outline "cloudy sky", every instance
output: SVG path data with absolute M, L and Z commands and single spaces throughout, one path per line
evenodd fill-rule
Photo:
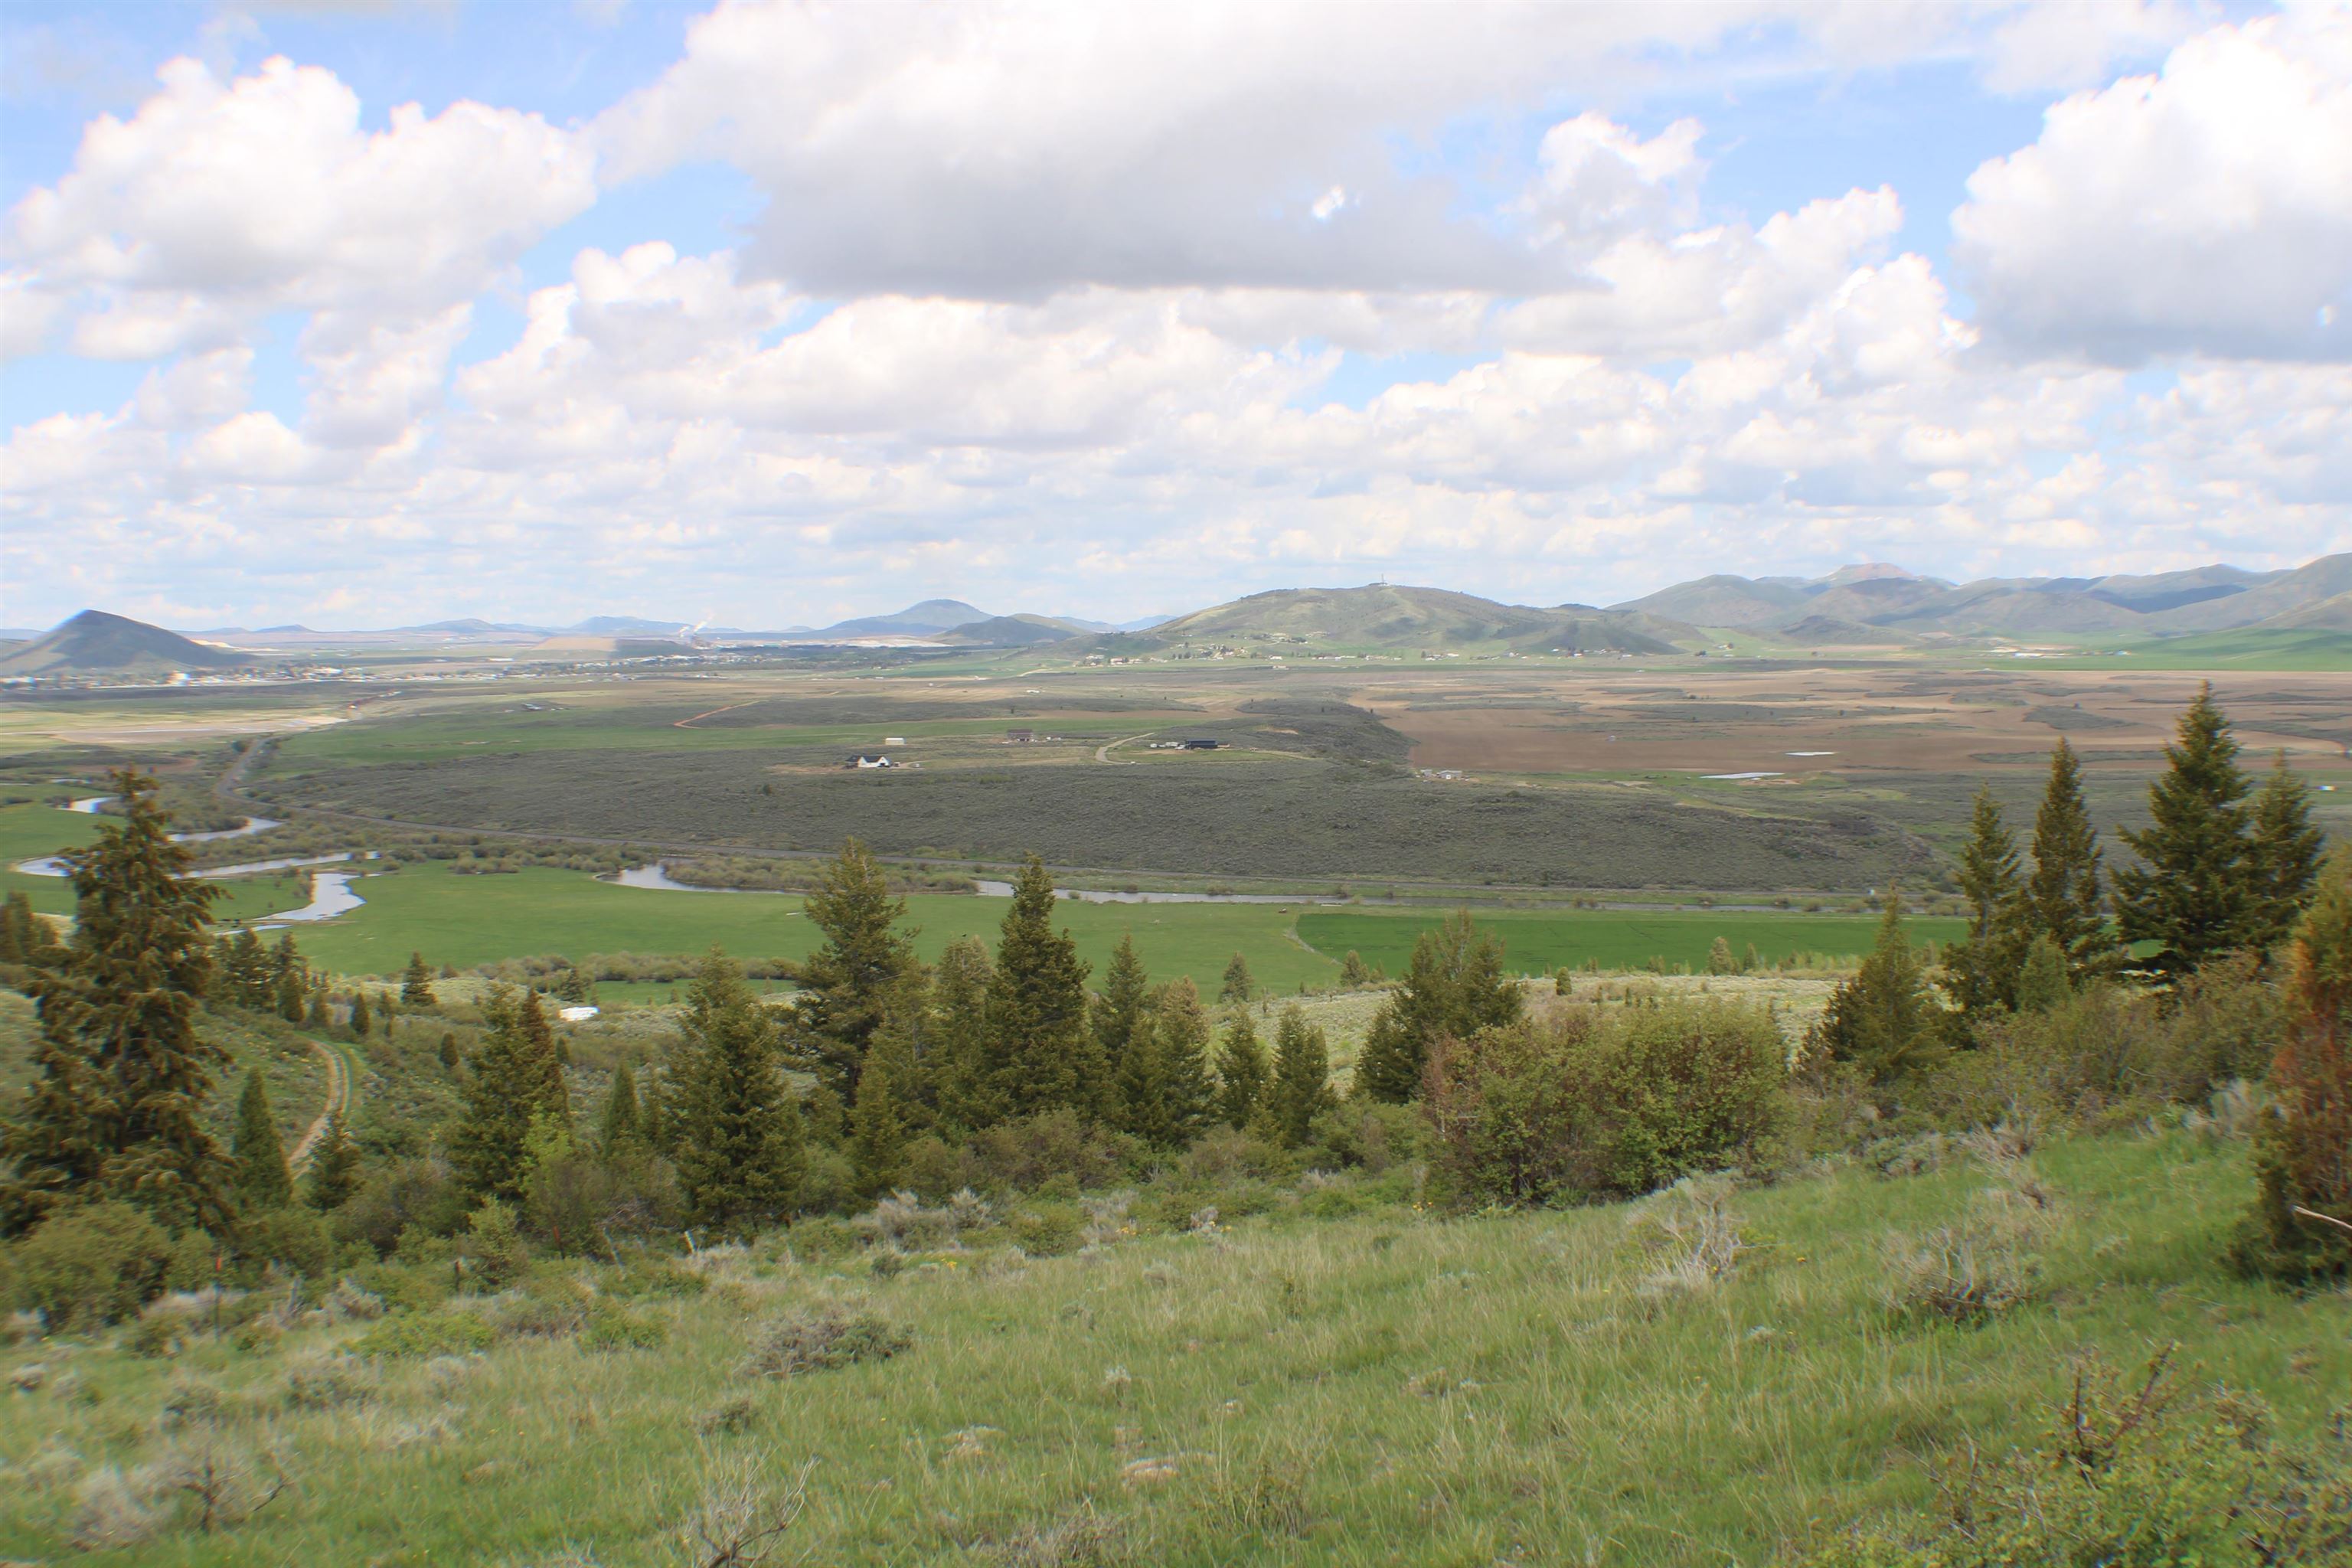
M 1612 602 L 1706 572 L 1812 573 L 1876 559 L 1957 578 L 2293 563 L 2352 545 L 2352 6 L 1994 4 L 860 6 L 528 3 L 42 5 L 0 8 L 2 621 L 37 626 L 89 605 L 190 627 L 641 613 L 773 627 L 953 594 L 988 607 L 1129 618 L 1280 586 L 1412 580 L 1527 603 Z

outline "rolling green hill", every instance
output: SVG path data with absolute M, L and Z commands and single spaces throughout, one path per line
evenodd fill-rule
M 1376 584 L 1344 589 L 1292 589 L 1259 594 L 1177 618 L 1154 628 L 1147 637 L 1163 647 L 1181 642 L 1289 641 L 1348 650 L 1486 647 L 1532 650 L 1560 648 L 1656 653 L 1675 652 L 1675 637 L 1697 637 L 1695 627 L 1650 615 L 1503 605 L 1473 595 L 1433 588 Z

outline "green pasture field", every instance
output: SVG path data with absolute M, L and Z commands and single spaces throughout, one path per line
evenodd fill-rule
M 1713 941 L 1721 936 L 1738 957 L 1752 943 L 1768 964 L 1795 954 L 1842 955 L 1865 952 L 1872 947 L 1878 921 L 1876 916 L 1609 910 L 1581 910 L 1555 913 L 1476 912 L 1479 926 L 1503 941 L 1508 971 L 1538 974 L 1561 966 L 1580 967 L 1590 962 L 1609 970 L 1639 968 L 1654 957 L 1703 971 Z M 1419 934 L 1438 925 L 1443 913 L 1310 910 L 1297 917 L 1298 939 L 1325 955 L 1339 960 L 1350 951 L 1393 974 L 1402 974 Z M 1948 943 L 1966 935 L 1964 920 L 1913 916 L 1904 923 L 1913 943 Z
M 2352 671 L 2352 633 L 2320 629 L 2238 629 L 2129 643 L 2079 638 L 2112 651 L 2062 655 L 2016 662 L 2021 668 L 2095 669 L 2182 669 L 2227 668 L 2282 671 Z
M 629 1303 L 662 1342 L 599 1352 L 567 1335 L 504 1337 L 476 1356 L 338 1356 L 381 1324 L 448 1321 L 420 1308 L 379 1323 L 301 1321 L 247 1348 L 196 1331 L 176 1357 L 142 1357 L 107 1335 L 78 1347 L 40 1385 L 11 1395 L 0 1435 L 0 1557 L 124 1564 L 678 1563 L 669 1542 L 698 1500 L 739 1465 L 776 1489 L 807 1467 L 805 1505 L 771 1561 L 832 1564 L 1139 1563 L 1191 1568 L 1254 1561 L 1300 1568 L 1608 1563 L 1633 1568 L 1784 1562 L 1862 1516 L 1893 1509 L 1935 1519 L 1939 1468 L 2052 1445 L 2078 1370 L 2127 1384 L 2168 1343 L 2180 1389 L 2268 1402 L 2277 1441 L 2317 1443 L 2352 1374 L 2340 1295 L 2291 1293 L 2231 1277 L 2221 1255 L 2254 1185 L 2244 1145 L 2174 1133 L 2050 1142 L 2032 1161 L 2050 1200 L 2038 1298 L 1970 1330 L 1890 1318 L 1882 1302 L 1887 1243 L 1962 1222 L 1989 1178 L 1971 1162 L 1893 1180 L 1862 1167 L 1735 1195 L 1730 1208 L 1750 1246 L 1727 1278 L 1690 1289 L 1653 1289 L 1624 1206 L 1441 1220 L 1351 1187 L 1293 1197 L 1288 1215 L 1111 1241 L 1084 1256 L 1022 1259 L 1003 1248 L 911 1256 L 887 1279 L 858 1255 L 813 1258 L 798 1235 L 703 1259 L 707 1293 Z M 78 1484 L 102 1465 L 132 1470 L 166 1449 L 194 1396 L 236 1451 L 276 1451 L 290 1485 L 249 1521 L 83 1553 L 68 1548 Z M 769 1380 L 741 1365 L 769 1323 L 831 1302 L 878 1315 L 911 1341 L 893 1358 Z M 558 1299 L 620 1282 L 609 1263 L 549 1263 L 535 1288 Z M 331 1372 L 341 1398 L 302 1397 Z
M 573 705 L 562 694 L 469 704 L 309 731 L 282 741 L 274 767 L 283 770 L 442 761 L 481 753 L 527 755 L 572 751 L 772 751 L 789 748 L 879 750 L 886 734 L 923 742 L 1000 742 L 1006 727 L 1035 728 L 1043 715 L 1055 715 L 1054 732 L 1083 728 L 1093 745 L 1181 722 L 1186 715 L 1171 710 L 1064 713 L 1051 699 L 1017 696 L 995 706 L 931 700 L 900 691 L 874 700 L 871 717 L 851 717 L 841 711 L 847 704 L 749 694 L 718 686 L 698 700 L 620 705 L 593 700 Z M 816 715 L 814 721 L 791 722 L 802 715 Z
M 66 879 L 28 875 L 14 869 L 19 862 L 84 846 L 94 840 L 100 818 L 37 804 L 0 807 L 0 894 L 22 890 L 37 912 L 68 916 L 74 910 L 74 893 Z M 257 875 L 216 881 L 224 894 L 211 906 L 216 921 L 248 920 L 301 906 L 309 898 L 301 877 L 291 875 Z M 257 851 L 256 858 L 268 858 L 266 851 Z
M 457 875 L 437 868 L 417 867 L 353 883 L 365 907 L 336 921 L 298 928 L 297 942 L 314 963 L 344 973 L 394 974 L 418 951 L 433 964 L 465 968 L 499 960 L 559 953 L 577 960 L 594 952 L 698 953 L 716 944 L 736 957 L 805 957 L 819 939 L 793 895 L 630 889 L 567 870 L 530 867 L 511 875 Z M 1334 982 L 1337 963 L 1301 946 L 1289 934 L 1295 910 L 1265 905 L 1099 905 L 1068 900 L 1059 906 L 1056 919 L 1076 938 L 1080 954 L 1100 974 L 1120 938 L 1129 932 L 1157 978 L 1189 974 L 1213 997 L 1233 952 L 1244 952 L 1260 984 L 1280 992 Z M 935 960 L 950 940 L 970 934 L 993 945 L 1010 901 L 966 895 L 918 894 L 907 900 L 920 955 Z

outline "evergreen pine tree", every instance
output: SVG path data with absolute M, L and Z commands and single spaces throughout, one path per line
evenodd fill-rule
M 1224 1005 L 1246 1005 L 1255 997 L 1255 986 L 1244 953 L 1235 951 L 1224 970 L 1218 1001 Z
M 310 991 L 305 1026 L 312 1030 L 326 1031 L 334 1026 L 327 991 L 322 984 Z
M 2273 1102 L 2254 1137 L 2257 1201 L 2232 1253 L 2243 1270 L 2310 1284 L 2352 1275 L 2352 847 L 2340 848 L 2327 860 L 2287 957 L 2282 1038 L 2267 1079 Z
M 431 1007 L 436 1004 L 431 971 L 423 959 L 420 952 L 414 952 L 404 973 L 400 994 L 401 1004 L 410 1007 Z
M 763 1226 L 788 1220 L 797 1200 L 806 1160 L 800 1113 L 781 1069 L 773 1020 L 744 984 L 738 967 L 714 948 L 694 980 L 680 1036 L 673 1047 L 674 1146 L 679 1183 L 692 1223 L 728 1236 L 748 1237 Z
M 1248 1009 L 1236 1009 L 1222 1031 L 1216 1063 L 1218 1080 L 1217 1110 L 1220 1117 L 1236 1131 L 1247 1127 L 1264 1102 L 1268 1070 L 1265 1053 Z
M 339 1107 L 331 1113 L 326 1128 L 312 1150 L 305 1177 L 304 1196 L 310 1206 L 323 1213 L 338 1209 L 358 1188 L 359 1151 L 349 1138 L 342 1110 Z
M 965 1133 L 1003 1121 L 1006 1110 L 990 1073 L 986 1047 L 985 1005 L 993 965 L 985 945 L 975 936 L 953 940 L 941 955 L 933 981 L 929 1007 L 936 1023 L 938 1068 L 936 1073 L 939 1116 L 944 1129 Z
M 290 1169 L 274 1121 L 261 1072 L 249 1071 L 239 1101 L 232 1145 L 237 1191 L 247 1211 L 257 1213 L 282 1207 L 292 1198 L 293 1185 Z
M 934 981 L 923 965 L 917 962 L 904 972 L 886 1001 L 882 1021 L 869 1039 L 866 1058 L 868 1071 L 879 1063 L 889 1072 L 889 1111 L 907 1138 L 938 1125 L 942 1074 L 946 1064 L 948 1030 L 933 1005 Z
M 2072 994 L 2065 963 L 2054 942 L 2044 933 L 2037 933 L 2028 947 L 2015 984 L 2015 1009 L 2023 1014 L 2045 1014 L 2063 1005 Z
M 1151 1002 L 1149 977 L 1129 933 L 1124 933 L 1106 970 L 1103 990 L 1091 1000 L 1088 1023 L 1111 1092 L 1101 1113 L 1106 1120 L 1123 1126 L 1127 1120 L 1126 1085 L 1131 1068 L 1129 1060 L 1139 1030 L 1145 1026 Z
M 464 1107 L 449 1139 L 451 1158 L 467 1191 L 477 1196 L 510 1201 L 520 1196 L 528 1162 L 528 1143 L 535 1119 L 556 1118 L 568 1123 L 569 1104 L 554 1058 L 552 1037 L 534 993 L 517 1004 L 511 996 L 493 993 L 483 1007 L 489 1025 L 463 1087 Z
M 1216 1095 L 1209 1061 L 1211 1026 L 1192 980 L 1181 976 L 1160 990 L 1151 1011 L 1147 1048 L 1154 1090 L 1144 1103 L 1133 1106 L 1130 1118 L 1135 1134 L 1161 1148 L 1184 1148 L 1209 1127 L 1216 1111 Z
M 34 985 L 38 1027 L 30 1083 L 15 1115 L 0 1130 L 0 1160 L 10 1173 L 0 1185 L 0 1231 L 27 1228 L 59 1203 L 94 1196 L 120 1196 L 152 1211 L 167 1226 L 196 1225 L 223 1234 L 233 1219 L 230 1191 L 234 1167 L 202 1124 L 201 1108 L 226 1052 L 198 1036 L 194 1020 L 212 976 L 207 906 L 219 893 L 213 884 L 185 877 L 190 855 L 169 838 L 169 817 L 154 802 L 154 779 L 125 770 L 111 779 L 123 805 L 121 820 L 100 826 L 96 843 L 66 858 L 79 899 L 73 937 L 37 974 Z
M 1835 1059 L 1855 1062 L 1874 1084 L 1885 1085 L 1932 1064 L 1938 1054 L 1938 1020 L 1901 923 L 1902 900 L 1898 890 L 1890 889 L 1874 948 L 1853 978 L 1838 985 L 1812 1035 L 1812 1046 Z
M 1969 838 L 1962 851 L 1958 881 L 1969 906 L 1969 934 L 1946 952 L 1945 985 L 1958 1005 L 1960 1023 L 1971 1023 L 2013 1005 L 2031 918 L 2017 845 L 1988 784 L 1978 790 L 1972 810 Z
M 2063 737 L 2053 749 L 2049 777 L 2037 816 L 2032 843 L 2034 869 L 2025 889 L 2030 930 L 2047 933 L 2065 956 L 2073 984 L 2109 971 L 2118 960 L 2106 921 L 2100 852 L 2082 791 L 2079 761 Z
M 891 993 L 914 962 L 910 934 L 899 929 L 905 916 L 905 900 L 892 898 L 882 869 L 862 842 L 853 837 L 818 873 L 817 886 L 803 900 L 803 911 L 824 938 L 801 969 L 799 995 L 784 1022 L 784 1048 L 791 1063 L 813 1073 L 845 1103 L 852 1101 L 871 1036 L 881 1024 Z
M 275 1006 L 274 970 L 257 935 L 249 927 L 240 926 L 220 944 L 215 991 L 221 999 L 247 1008 L 266 1009 Z
M 1726 937 L 1718 936 L 1712 942 L 1706 961 L 1706 972 L 1711 975 L 1726 975 L 1738 973 L 1738 963 Z
M 275 983 L 275 1005 L 279 1017 L 288 1023 L 298 1026 L 304 1022 L 308 992 L 305 975 L 298 970 L 280 970 Z
M 2169 766 L 2149 787 L 2150 827 L 2122 834 L 2142 864 L 2119 870 L 2116 879 L 2118 926 L 2125 942 L 2157 943 L 2150 965 L 2176 981 L 2212 958 L 2252 945 L 2266 920 L 2267 891 L 2263 889 L 2244 799 L 2251 786 L 2237 761 L 2238 747 L 2207 683 L 2179 720 L 2176 741 L 2166 748 Z
M 2250 932 L 2250 945 L 2265 950 L 2277 946 L 2292 933 L 2316 885 L 2326 849 L 2326 834 L 2312 823 L 2309 788 L 2289 767 L 2282 749 L 2253 803 L 2252 856 L 2256 884 L 2257 914 Z
M 985 1002 L 984 1076 L 992 1099 L 1013 1118 L 1064 1107 L 1089 1114 L 1108 1101 L 1101 1058 L 1086 1026 L 1086 966 L 1077 957 L 1072 938 L 1053 929 L 1055 887 L 1041 860 L 1032 855 L 1016 878 L 1011 909 L 1006 915 Z
M 1309 1141 L 1314 1119 L 1336 1102 L 1328 1083 L 1328 1047 L 1323 1029 L 1310 1023 L 1296 1005 L 1286 1006 L 1276 1027 L 1273 1077 L 1266 1097 L 1267 1120 L 1285 1146 L 1296 1148 Z
M 1480 935 L 1467 910 L 1462 910 L 1418 938 L 1404 983 L 1376 1014 L 1360 1060 L 1359 1083 L 1371 1099 L 1401 1104 L 1419 1096 L 1428 1047 L 1441 1037 L 1467 1039 L 1482 1029 L 1508 1024 L 1518 1018 L 1523 1000 L 1517 988 L 1502 974 L 1502 946 L 1490 935 Z
M 641 1144 L 640 1109 L 633 1071 L 625 1060 L 615 1067 L 599 1123 L 598 1149 L 609 1161 Z
M 849 1152 L 859 1194 L 870 1199 L 894 1190 L 901 1179 L 906 1131 L 896 1092 L 893 1053 L 879 1049 L 870 1055 L 860 1080 L 858 1099 L 853 1110 Z
M 41 955 L 51 946 L 46 923 L 38 921 L 26 896 L 22 890 L 11 890 L 0 907 L 0 963 L 30 964 L 41 962 Z
M 348 1026 L 354 1038 L 364 1040 L 373 1026 L 373 1020 L 366 991 L 362 989 L 353 993 L 348 1015 Z
M 444 1032 L 437 1053 L 439 1061 L 446 1071 L 455 1074 L 460 1065 L 461 1059 L 456 1035 L 448 1030 Z
M 1343 958 L 1339 978 L 1342 986 L 1350 989 L 1360 988 L 1372 984 L 1372 975 L 1357 951 L 1349 950 Z

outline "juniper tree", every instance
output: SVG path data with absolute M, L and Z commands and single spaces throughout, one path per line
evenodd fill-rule
M 404 973 L 400 994 L 401 1004 L 410 1007 L 429 1007 L 436 1005 L 436 997 L 433 985 L 432 972 L 422 957 L 421 952 L 413 952 L 411 959 Z
M 311 1152 L 304 1183 L 304 1197 L 310 1206 L 323 1213 L 338 1209 L 357 1189 L 360 1152 L 349 1137 L 342 1110 L 339 1106 L 330 1113 L 326 1127 Z
M 1268 1061 L 1248 1009 L 1236 1009 L 1224 1026 L 1220 1038 L 1216 1064 L 1218 1080 L 1217 1109 L 1219 1116 L 1235 1131 L 1247 1127 L 1263 1104 L 1266 1085 Z
M 1266 1118 L 1280 1141 L 1287 1147 L 1297 1147 L 1309 1141 L 1314 1119 L 1336 1102 L 1328 1084 L 1328 1047 L 1323 1029 L 1308 1022 L 1302 1010 L 1294 1004 L 1286 1007 L 1276 1026 L 1274 1068 L 1265 1100 Z
M 1874 948 L 1854 976 L 1836 987 L 1811 1037 L 1811 1047 L 1836 1060 L 1853 1062 L 1875 1084 L 1885 1085 L 1932 1064 L 1938 1054 L 1938 1023 L 1916 959 L 1902 928 L 1902 900 L 1899 890 L 1889 889 Z
M 2064 955 L 2073 983 L 2112 970 L 2116 961 L 2115 942 L 2107 925 L 2099 847 L 2082 790 L 2079 761 L 2063 737 L 2053 749 L 2049 776 L 2036 818 L 2032 845 L 2034 869 L 2025 887 L 2030 930 L 2046 932 Z
M 1944 963 L 1946 987 L 1958 1005 L 1960 1023 L 1970 1023 L 2015 1005 L 2018 976 L 2031 931 L 2032 916 L 2017 843 L 1988 784 L 1978 790 L 1972 808 L 1969 837 L 1961 853 L 1958 882 L 1969 907 L 1969 936 L 1948 951 Z
M 1125 1084 L 1130 1068 L 1129 1057 L 1139 1029 L 1144 1026 L 1150 1005 L 1149 977 L 1129 933 L 1124 933 L 1105 972 L 1103 990 L 1090 1003 L 1088 1023 L 1108 1085 L 1113 1086 L 1101 1112 L 1106 1120 L 1123 1123 L 1126 1116 Z
M 2252 947 L 2273 948 L 2291 934 L 2317 882 L 2326 850 L 2326 833 L 2312 823 L 2310 789 L 2288 766 L 2284 751 L 2281 749 L 2252 805 L 2252 858 L 2257 911 L 2250 935 Z
M 1069 935 L 1052 927 L 1055 887 L 1040 858 L 1032 855 L 1016 878 L 1011 907 L 1002 924 L 1000 943 L 984 1005 L 983 1075 L 992 1101 L 1012 1118 L 1064 1107 L 1090 1114 L 1108 1101 L 1101 1058 L 1087 1027 L 1085 979 L 1087 971 Z
M 236 1189 L 247 1212 L 260 1212 L 283 1207 L 293 1194 L 292 1174 L 271 1110 L 261 1072 L 257 1068 L 248 1073 L 239 1100 L 232 1144 Z
M 1253 999 L 1256 988 L 1244 953 L 1235 951 L 1224 970 L 1218 1001 L 1225 1005 L 1245 1005 Z
M 786 1052 L 793 1064 L 811 1072 L 846 1103 L 852 1101 L 870 1038 L 881 1023 L 891 991 L 914 962 L 910 933 L 899 929 L 906 914 L 904 900 L 891 898 L 884 872 L 863 843 L 853 837 L 819 870 L 816 888 L 806 896 L 802 909 L 824 938 L 800 969 L 800 993 L 784 1023 Z
M 2125 942 L 2156 943 L 2150 965 L 2176 981 L 2215 956 L 2253 945 L 2268 914 L 2244 801 L 2251 785 L 2237 762 L 2239 747 L 2207 683 L 2180 717 L 2175 741 L 2166 747 L 2168 767 L 2149 787 L 2150 826 L 2122 834 L 2142 863 L 2118 871 L 2116 881 L 2118 927 Z
M 190 855 L 169 838 L 169 816 L 155 804 L 153 778 L 125 770 L 110 780 L 124 806 L 119 821 L 100 825 L 95 844 L 65 858 L 78 899 L 73 937 L 37 973 L 33 986 L 38 1026 L 30 1083 L 0 1134 L 0 1159 L 10 1173 L 0 1185 L 0 1229 L 26 1229 L 60 1203 L 106 1196 L 126 1198 L 171 1226 L 196 1225 L 224 1235 L 234 1218 L 230 1189 L 234 1167 L 202 1124 L 201 1107 L 227 1053 L 198 1035 L 194 1019 L 212 972 L 207 909 L 219 889 L 187 875 Z
M 1370 1099 L 1401 1103 L 1419 1096 L 1429 1047 L 1441 1037 L 1469 1038 L 1482 1029 L 1509 1024 L 1520 1016 L 1521 993 L 1502 973 L 1503 949 L 1491 934 L 1479 934 L 1467 910 L 1461 910 L 1419 937 L 1402 986 L 1383 1003 L 1372 1023 L 1359 1063 L 1359 1081 Z
M 667 1076 L 677 1172 L 692 1223 L 741 1237 L 789 1217 L 797 1201 L 806 1161 L 800 1113 L 782 1070 L 774 1024 L 766 1008 L 750 993 L 737 966 L 715 949 L 696 975 Z

